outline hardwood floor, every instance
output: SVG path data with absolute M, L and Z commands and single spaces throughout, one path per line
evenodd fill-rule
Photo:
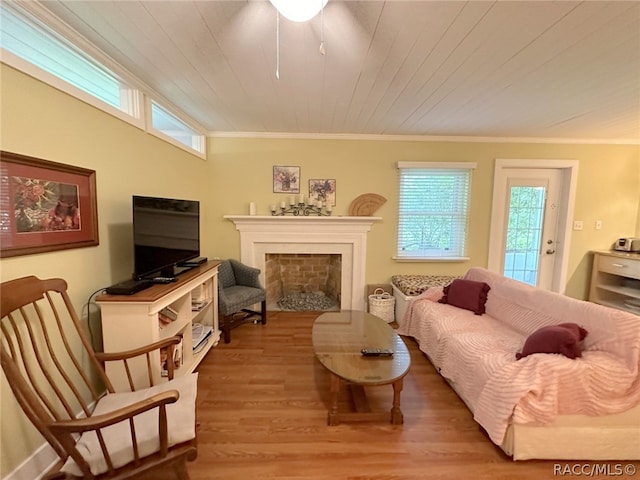
M 311 328 L 317 313 L 273 312 L 266 325 L 245 324 L 233 330 L 231 344 L 221 343 L 209 353 L 199 368 L 198 411 L 199 458 L 187 466 L 192 480 L 307 479 L 383 480 L 398 479 L 510 479 L 531 480 L 558 478 L 554 473 L 554 463 L 563 466 L 568 462 L 540 461 L 514 462 L 492 443 L 473 420 L 469 411 L 453 391 L 441 378 L 411 339 L 405 339 L 412 357 L 412 366 L 404 381 L 402 396 L 403 426 L 377 422 L 341 424 L 333 427 L 327 426 L 327 408 L 329 396 L 329 375 L 314 357 L 311 342 Z M 373 408 L 390 409 L 393 394 L 391 386 L 368 388 L 367 393 Z M 348 391 L 341 392 L 341 408 L 350 408 Z

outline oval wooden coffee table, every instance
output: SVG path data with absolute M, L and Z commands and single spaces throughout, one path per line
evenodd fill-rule
M 406 346 L 402 340 L 384 320 L 365 312 L 357 311 L 327 312 L 319 316 L 314 323 L 312 333 L 312 342 L 315 355 L 321 363 L 331 374 L 331 399 L 328 420 L 328 425 L 336 425 L 342 420 L 348 421 L 389 419 L 392 424 L 403 424 L 403 415 L 400 408 L 400 395 L 403 384 L 403 379 L 410 367 L 410 357 Z M 392 384 L 394 393 L 390 414 L 385 412 L 372 412 L 366 400 L 363 387 Z M 343 380 L 350 386 L 356 408 L 356 412 L 338 412 L 338 391 Z M 390 357 L 368 357 L 361 354 L 361 348 L 391 349 L 395 353 Z

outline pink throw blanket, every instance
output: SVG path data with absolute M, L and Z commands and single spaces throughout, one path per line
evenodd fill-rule
M 472 410 L 475 420 L 484 427 L 493 441 L 500 446 L 509 423 L 527 423 L 550 424 L 558 415 L 577 414 L 596 416 L 622 412 L 640 404 L 640 317 L 632 314 L 530 287 L 484 270 L 473 268 L 464 278 L 487 282 L 492 286 L 487 303 L 487 314 L 478 317 L 468 311 L 437 303 L 442 294 L 442 287 L 431 288 L 416 298 L 410 305 L 398 333 L 414 337 L 442 375 L 451 381 Z M 528 335 L 542 326 L 574 321 L 590 331 L 584 341 L 582 358 L 570 359 L 558 354 L 533 354 L 516 362 L 515 353 L 521 349 Z

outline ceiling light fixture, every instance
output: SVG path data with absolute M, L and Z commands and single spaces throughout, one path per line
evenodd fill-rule
M 328 0 L 270 0 L 279 13 L 288 19 L 297 22 L 305 22 L 311 19 L 319 13 L 325 6 Z

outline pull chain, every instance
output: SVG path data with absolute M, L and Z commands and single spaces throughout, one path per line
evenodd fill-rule
M 275 76 L 279 81 L 280 51 L 280 15 L 278 11 L 276 11 L 276 67 Z
M 324 8 L 321 8 L 321 13 L 320 11 L 321 19 L 321 40 L 319 50 L 322 56 L 326 55 L 326 51 L 324 43 Z M 322 5 L 322 0 L 320 0 L 320 1 Z

